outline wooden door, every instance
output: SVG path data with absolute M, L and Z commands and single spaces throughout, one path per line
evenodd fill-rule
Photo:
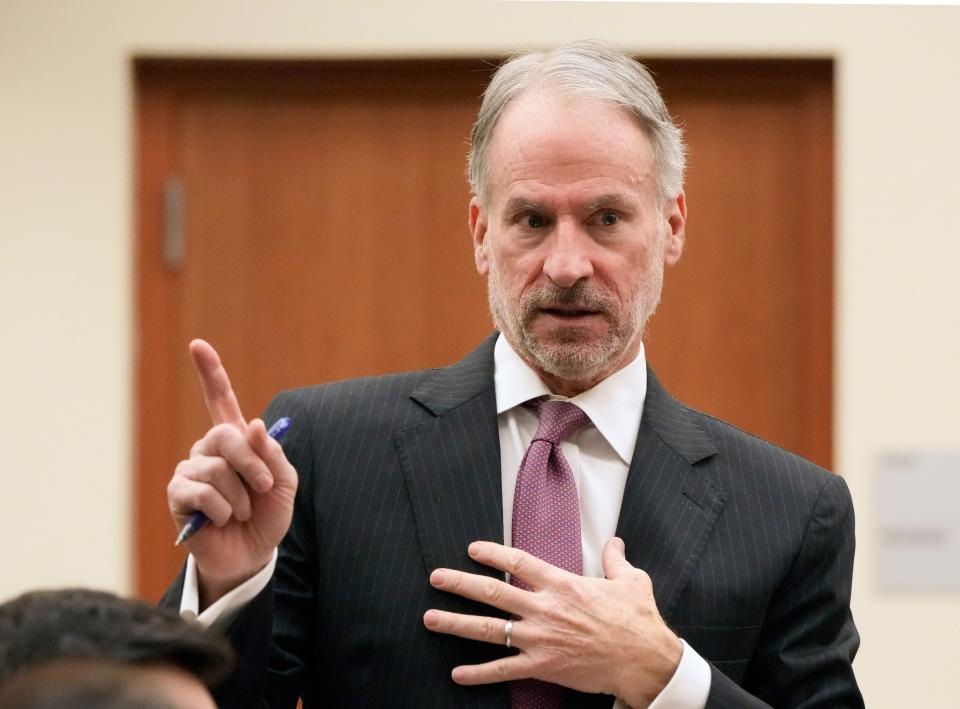
M 830 468 L 832 456 L 833 214 L 832 65 L 827 61 L 684 61 L 653 64 L 671 110 L 683 122 L 691 150 L 686 190 L 689 213 L 687 245 L 680 264 L 666 273 L 663 301 L 650 327 L 646 341 L 651 362 L 669 389 L 681 400 Z
M 208 424 L 185 345 L 199 335 L 218 346 L 248 417 L 259 415 L 273 394 L 282 389 L 334 379 L 446 364 L 462 356 L 490 331 L 483 282 L 475 273 L 466 222 L 467 187 L 463 167 L 469 131 L 491 64 L 479 61 L 317 62 L 139 62 L 137 66 L 137 194 L 136 589 L 146 598 L 156 599 L 183 562 L 165 506 L 165 485 L 175 465 Z M 831 456 L 831 120 L 829 63 L 671 61 L 654 64 L 673 112 L 685 122 L 692 150 L 688 193 L 691 215 L 687 255 L 667 276 L 664 302 L 651 330 L 648 355 L 668 388 L 690 403 L 826 464 Z M 164 194 L 183 187 L 183 260 L 164 259 Z

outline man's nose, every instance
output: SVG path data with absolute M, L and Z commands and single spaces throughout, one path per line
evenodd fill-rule
M 546 245 L 548 250 L 544 262 L 543 271 L 558 287 L 569 288 L 582 278 L 589 278 L 593 273 L 593 265 L 591 257 L 591 249 L 594 244 L 589 236 L 576 226 L 565 224 L 561 222 Z

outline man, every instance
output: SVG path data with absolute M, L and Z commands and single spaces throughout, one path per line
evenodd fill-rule
M 263 421 L 245 422 L 217 354 L 201 340 L 190 345 L 214 425 L 179 466 L 168 489 L 171 512 L 181 527 L 194 509 L 204 511 L 215 524 L 190 540 L 191 560 L 169 597 L 208 622 L 233 623 L 232 635 L 251 666 L 271 667 L 234 685 L 234 691 L 263 694 L 272 707 L 292 707 L 301 692 L 307 704 L 420 706 L 845 707 L 863 706 L 850 666 L 859 641 L 849 611 L 853 532 L 851 503 L 842 479 L 670 399 L 646 366 L 642 333 L 659 300 L 664 268 L 681 258 L 686 214 L 681 137 L 646 70 L 627 57 L 596 43 L 576 43 L 547 54 L 522 56 L 501 67 L 488 88 L 472 135 L 470 225 L 478 271 L 487 278 L 491 312 L 498 332 L 464 360 L 446 369 L 333 384 L 281 394 L 264 417 L 290 416 L 295 423 L 282 448 L 266 436 Z
M 82 589 L 29 592 L 0 605 L 0 685 L 5 702 L 2 706 L 18 706 L 17 702 L 61 701 L 60 706 L 88 706 L 65 701 L 71 691 L 83 696 L 134 700 L 148 689 L 157 700 L 171 706 L 198 709 L 215 706 L 207 687 L 217 684 L 232 668 L 232 651 L 225 639 L 162 609 L 104 592 Z

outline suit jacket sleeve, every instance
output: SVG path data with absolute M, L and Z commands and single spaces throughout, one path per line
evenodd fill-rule
M 792 569 L 771 599 L 751 663 L 741 688 L 717 669 L 712 667 L 712 685 L 706 709 L 730 708 L 785 707 L 801 709 L 826 708 L 863 708 L 863 702 L 853 674 L 852 661 L 860 642 L 850 611 L 852 572 L 855 542 L 853 509 L 848 489 L 840 476 L 832 476 L 824 486 L 808 521 L 802 544 Z
M 263 693 L 269 707 L 294 709 L 302 692 L 309 659 L 313 654 L 316 623 L 316 537 L 314 531 L 315 511 L 311 502 L 313 495 L 311 488 L 313 459 L 310 422 L 300 399 L 291 393 L 281 393 L 269 405 L 264 418 L 268 423 L 282 416 L 289 416 L 293 422 L 292 430 L 284 440 L 284 450 L 289 460 L 298 472 L 299 480 L 291 527 L 281 545 L 274 578 L 265 590 L 271 597 L 270 606 L 264 605 L 262 610 L 268 610 L 268 622 L 273 628 L 267 627 L 264 643 L 273 650 L 267 655 L 268 665 Z M 246 638 L 237 636 L 235 644 L 238 649 L 247 647 Z M 238 631 L 244 631 L 239 622 L 231 634 L 232 639 Z M 231 706 L 245 706 L 240 703 Z

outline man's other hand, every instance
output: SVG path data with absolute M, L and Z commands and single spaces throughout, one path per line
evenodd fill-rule
M 262 420 L 245 421 L 225 370 L 215 349 L 203 340 L 194 340 L 189 345 L 213 427 L 191 448 L 189 458 L 178 463 L 168 487 L 168 505 L 178 530 L 183 527 L 194 511 L 202 511 L 211 521 L 185 543 L 197 563 L 201 610 L 264 567 L 289 528 L 297 485 L 297 472 L 287 460 L 280 444 L 269 437 Z
M 602 560 L 606 579 L 585 578 L 561 570 L 524 552 L 489 542 L 474 542 L 468 549 L 473 560 L 524 579 L 534 590 L 525 591 L 499 580 L 449 569 L 436 569 L 429 579 L 436 588 L 496 607 L 512 615 L 511 644 L 519 653 L 489 663 L 453 668 L 452 680 L 467 685 L 534 678 L 586 692 L 613 694 L 636 709 L 650 704 L 674 675 L 682 654 L 682 642 L 669 630 L 656 608 L 650 576 L 626 562 L 623 541 L 614 537 L 604 546 Z M 429 630 L 485 642 L 505 644 L 506 621 L 502 618 L 471 616 L 430 609 L 423 618 Z

